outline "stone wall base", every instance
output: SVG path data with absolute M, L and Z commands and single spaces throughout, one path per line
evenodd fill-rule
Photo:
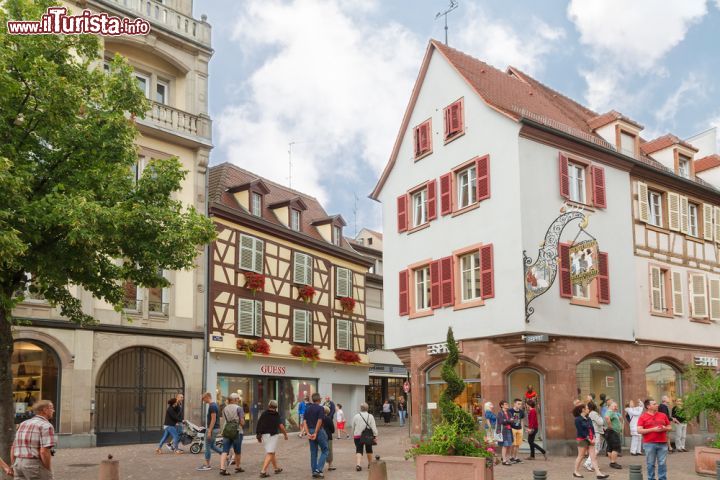
M 96 434 L 56 434 L 57 448 L 65 449 L 74 448 L 88 448 L 96 446 Z

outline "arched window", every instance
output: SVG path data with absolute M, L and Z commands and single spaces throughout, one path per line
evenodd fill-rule
M 474 410 L 474 405 L 480 406 L 480 411 L 482 411 L 480 368 L 475 364 L 461 359 L 455 369 L 455 370 L 465 383 L 466 387 L 462 394 L 454 401 L 468 412 L 472 414 Z M 429 414 L 427 418 L 431 424 L 427 426 L 429 427 L 439 422 L 441 418 L 438 404 L 442 393 L 447 387 L 447 383 L 441 378 L 442 362 L 433 366 L 427 371 L 426 376 L 427 399 L 426 404 Z
M 645 370 L 646 390 L 648 396 L 655 399 L 660 403 L 662 396 L 666 395 L 673 399 L 682 395 L 682 378 L 681 374 L 676 368 L 669 364 L 664 362 L 656 362 L 649 365 Z
M 15 416 L 15 424 L 19 423 L 32 416 L 31 408 L 35 402 L 42 399 L 52 401 L 55 407 L 56 412 L 51 422 L 57 429 L 60 405 L 59 399 L 60 367 L 59 358 L 54 350 L 48 346 L 40 342 L 25 340 L 18 340 L 13 343 L 13 351 L 11 359 L 11 364 L 13 376 L 13 396 Z
M 601 394 L 608 400 L 613 398 L 622 408 L 621 374 L 620 369 L 613 363 L 605 359 L 597 357 L 592 357 L 584 360 L 577 365 L 576 372 L 576 377 L 578 398 L 584 401 L 588 394 L 594 394 L 595 398 L 595 402 L 599 408 L 606 406 L 601 404 Z

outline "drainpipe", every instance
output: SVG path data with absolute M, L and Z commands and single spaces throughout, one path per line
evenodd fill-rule
M 206 244 L 204 248 L 205 252 L 205 285 L 203 298 L 202 302 L 203 306 L 203 310 L 204 324 L 203 329 L 204 333 L 203 340 L 203 357 L 202 380 L 202 394 L 207 391 L 207 370 L 209 353 L 208 348 L 209 341 L 208 336 L 209 332 L 208 327 L 208 300 L 210 285 L 210 245 Z M 208 158 L 208 165 L 206 166 L 204 192 L 205 200 L 205 216 L 209 218 L 209 176 L 210 162 Z M 201 411 L 202 413 L 202 404 Z

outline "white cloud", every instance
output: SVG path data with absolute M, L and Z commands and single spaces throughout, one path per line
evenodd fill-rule
M 554 28 L 539 19 L 533 19 L 531 27 L 521 33 L 511 26 L 501 21 L 491 18 L 480 8 L 473 4 L 469 4 L 460 27 L 459 42 L 459 49 L 465 51 L 490 64 L 502 69 L 509 65 L 516 67 L 530 74 L 536 74 L 542 70 L 544 56 L 551 52 L 565 35 L 565 31 L 560 28 Z
M 362 16 L 375 7 L 357 0 L 297 0 L 290 2 L 250 0 L 244 3 L 243 15 L 236 24 L 233 36 L 234 46 L 246 54 L 261 51 L 267 55 L 241 86 L 247 91 L 241 104 L 227 106 L 218 117 L 219 142 L 227 151 L 230 160 L 245 168 L 287 185 L 288 171 L 288 143 L 294 140 L 292 182 L 293 188 L 312 194 L 322 201 L 328 200 L 327 179 L 351 179 L 369 165 L 375 174 L 385 166 L 422 58 L 424 42 L 398 23 L 374 24 Z M 358 192 L 362 198 L 368 193 Z
M 673 94 L 669 96 L 662 106 L 656 111 L 655 116 L 657 122 L 667 125 L 672 125 L 675 117 L 681 107 L 706 94 L 705 82 L 696 74 L 691 72 L 683 80 L 680 85 Z
M 571 0 L 567 11 L 568 17 L 575 25 L 580 35 L 580 42 L 587 46 L 596 70 L 585 76 L 587 81 L 599 79 L 605 72 L 614 71 L 614 78 L 606 81 L 621 85 L 624 78 L 637 74 L 643 74 L 653 69 L 659 69 L 659 75 L 663 72 L 658 63 L 669 51 L 682 42 L 689 28 L 707 13 L 706 0 L 673 0 L 660 3 L 653 0 L 636 0 L 632 2 L 621 0 L 590 1 L 584 0 Z M 586 98 L 592 108 L 605 110 L 612 104 L 617 107 L 617 102 L 614 97 L 615 91 L 606 85 L 598 87 L 588 83 Z

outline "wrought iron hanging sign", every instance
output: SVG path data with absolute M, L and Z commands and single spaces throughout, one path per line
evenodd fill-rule
M 565 227 L 574 220 L 581 220 L 578 232 L 570 248 L 570 260 L 571 282 L 575 284 L 587 284 L 598 275 L 597 265 L 598 251 L 597 241 L 585 229 L 588 224 L 588 217 L 583 212 L 582 208 L 572 207 L 565 205 L 561 209 L 561 214 L 551 223 L 541 244 L 535 262 L 523 250 L 524 264 L 525 305 L 525 314 L 526 322 L 529 322 L 529 318 L 534 312 L 534 308 L 530 304 L 533 300 L 548 291 L 553 284 L 557 274 L 558 264 L 558 246 L 561 235 Z M 579 243 L 575 242 L 583 232 L 588 236 L 589 240 Z

